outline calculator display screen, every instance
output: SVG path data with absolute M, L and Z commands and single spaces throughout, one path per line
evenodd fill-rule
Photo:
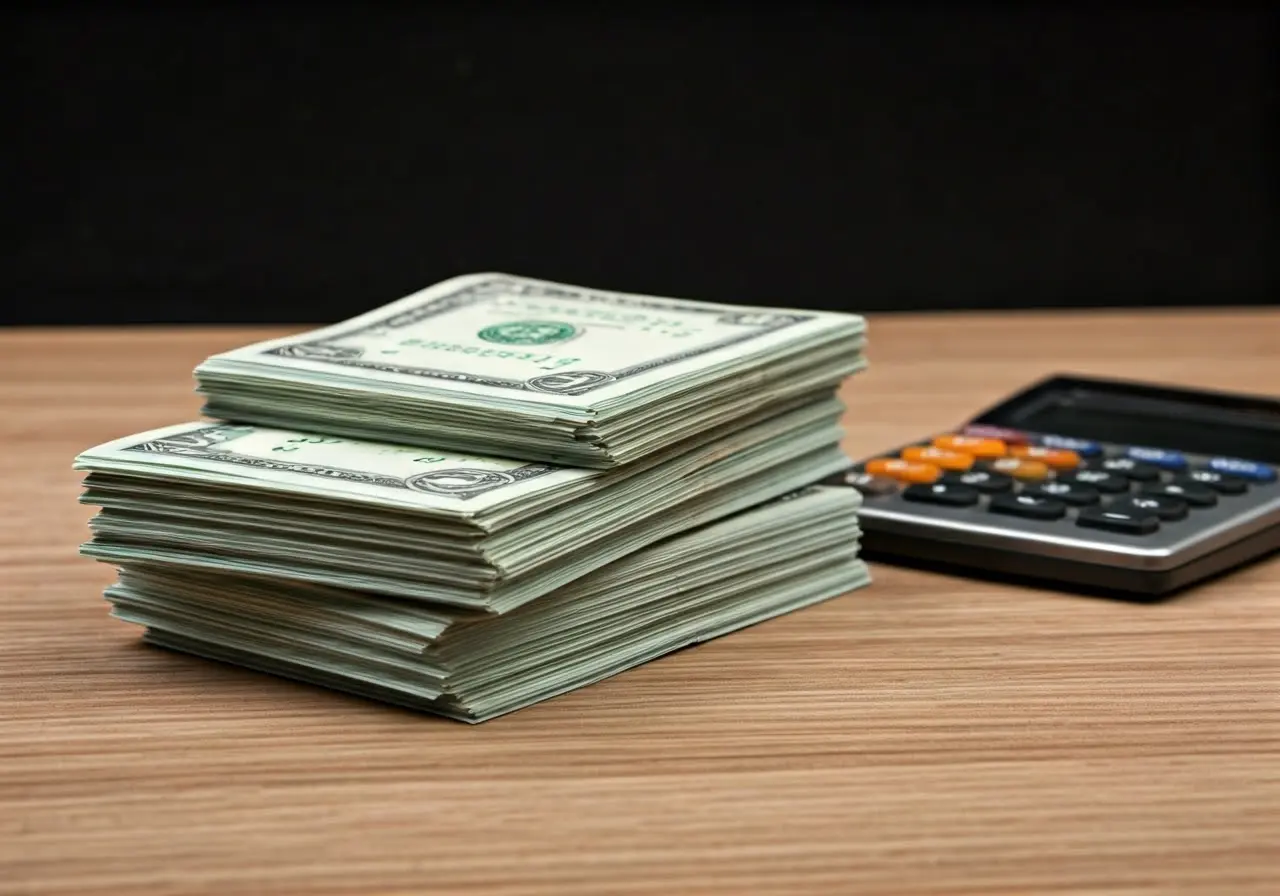
M 1031 388 L 971 422 L 1106 442 L 1179 450 L 1190 453 L 1243 458 L 1275 464 L 1280 463 L 1280 402 L 1259 398 L 1110 381 L 1059 377 Z

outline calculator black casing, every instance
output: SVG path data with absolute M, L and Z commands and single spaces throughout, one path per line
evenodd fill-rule
M 1073 509 L 1065 519 L 1046 521 L 1002 516 L 986 511 L 987 497 L 975 507 L 951 507 L 907 501 L 899 493 L 865 497 L 860 517 L 865 558 L 961 574 L 1005 579 L 1134 600 L 1156 600 L 1280 549 L 1280 480 L 1251 483 L 1246 494 L 1221 498 L 1214 507 L 1193 508 L 1184 520 L 1163 523 L 1155 534 L 1134 535 L 1094 530 L 1075 525 Z M 1046 433 L 1101 442 L 1109 453 L 1130 445 L 1153 445 L 1148 435 L 1161 435 L 1153 446 L 1181 451 L 1192 470 L 1212 456 L 1241 457 L 1276 465 L 1280 454 L 1280 402 L 1264 398 L 1059 374 L 1037 383 L 948 432 L 958 432 L 968 425 L 990 425 L 1036 434 Z M 1084 407 L 1095 400 L 1119 415 L 1101 431 L 1092 431 L 1087 419 L 1044 431 L 1025 425 L 1039 416 L 1046 403 L 1065 399 Z M 1107 437 L 1116 430 L 1145 438 L 1119 441 Z M 896 455 L 905 445 L 877 456 Z M 930 437 L 909 444 L 928 444 Z M 1185 445 L 1214 450 L 1188 450 Z

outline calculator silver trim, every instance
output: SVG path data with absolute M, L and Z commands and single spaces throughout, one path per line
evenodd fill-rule
M 869 498 L 858 515 L 864 530 L 919 536 L 921 528 L 928 529 L 930 538 L 979 547 L 1015 548 L 1029 554 L 1125 568 L 1159 571 L 1175 568 L 1280 522 L 1280 496 L 1266 505 L 1206 528 L 1197 530 L 1196 534 L 1176 541 L 1146 546 L 1090 538 L 1070 537 L 1062 534 L 1062 526 L 1067 525 L 1077 532 L 1093 531 L 1076 527 L 1069 521 L 1060 520 L 1051 522 L 1010 518 L 1011 523 L 1025 527 L 1019 531 L 975 522 L 972 518 L 958 519 L 941 518 L 955 509 L 929 505 L 928 516 L 913 508 L 905 510 L 878 506 L 884 498 Z M 1155 542 L 1163 532 L 1150 536 L 1116 536 L 1127 539 L 1147 538 Z M 1057 525 L 1059 532 L 1033 531 Z M 1178 523 L 1163 523 L 1163 531 L 1176 527 Z M 887 500 L 909 504 L 896 497 Z
M 1220 496 L 1216 505 L 1209 508 L 1191 508 L 1185 520 L 1162 522 L 1159 531 L 1150 535 L 1128 535 L 1078 527 L 1074 521 L 1075 509 L 1068 510 L 1068 518 L 1048 521 L 992 514 L 982 506 L 954 507 L 906 501 L 898 494 L 865 497 L 859 516 L 864 531 L 892 533 L 978 547 L 1014 550 L 1034 556 L 1049 557 L 1120 568 L 1157 572 L 1176 568 L 1280 523 L 1280 480 L 1267 483 L 1250 483 L 1248 493 L 1238 496 Z M 1204 456 L 1185 455 L 1192 466 L 1204 462 Z

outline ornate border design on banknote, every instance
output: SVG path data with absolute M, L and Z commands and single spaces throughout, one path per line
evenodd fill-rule
M 492 278 L 459 289 L 383 319 L 321 339 L 292 343 L 267 350 L 267 354 L 377 371 L 471 383 L 495 387 L 575 396 L 629 377 L 746 341 L 812 319 L 813 315 L 794 313 L 735 311 L 630 295 L 604 294 L 548 284 L 530 283 L 503 278 Z M 491 377 L 432 368 L 397 365 L 385 362 L 362 360 L 360 349 L 334 344 L 340 340 L 374 330 L 395 329 L 497 297 L 512 294 L 545 298 L 575 299 L 626 307 L 689 312 L 716 315 L 718 322 L 749 325 L 757 328 L 702 346 L 612 371 L 564 371 L 522 380 Z
M 220 444 L 254 431 L 252 427 L 229 425 L 212 425 L 132 445 L 124 450 L 178 455 L 262 469 L 292 472 L 351 482 L 418 491 L 462 500 L 555 471 L 557 467 L 541 463 L 528 464 L 509 471 L 497 471 L 457 467 L 437 469 L 402 478 L 355 470 L 237 455 L 213 450 Z

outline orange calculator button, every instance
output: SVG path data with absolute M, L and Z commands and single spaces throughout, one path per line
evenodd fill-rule
M 939 466 L 929 463 L 914 462 L 898 458 L 880 458 L 867 462 L 864 466 L 866 472 L 873 475 L 890 477 L 902 482 L 915 483 L 933 483 L 940 477 L 942 472 Z
M 902 458 L 911 461 L 932 464 L 945 470 L 954 471 L 967 471 L 973 466 L 974 460 L 973 455 L 957 451 L 948 450 L 933 446 L 912 446 L 904 449 L 901 453 Z
M 1037 460 L 1030 460 L 1014 457 L 1007 457 L 990 462 L 990 469 L 994 472 L 1002 473 L 1021 480 L 1041 480 L 1047 478 L 1049 474 L 1049 467 L 1044 463 Z
M 932 444 L 940 449 L 968 454 L 981 459 L 992 458 L 1004 456 L 1008 453 L 1008 448 L 1005 442 L 999 439 L 964 435 L 949 434 L 935 437 Z
M 1013 455 L 1019 458 L 1039 461 L 1052 468 L 1059 469 L 1071 469 L 1080 465 L 1080 457 L 1075 451 L 1063 449 L 1057 449 L 1040 446 L 1015 446 L 1012 450 Z

